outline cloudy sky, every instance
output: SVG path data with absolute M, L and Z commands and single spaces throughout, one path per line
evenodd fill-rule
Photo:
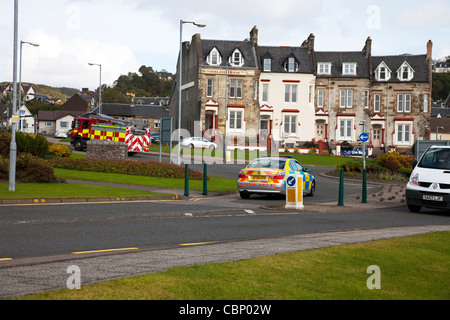
M 19 40 L 38 43 L 39 47 L 23 46 L 22 81 L 61 87 L 65 86 L 80 89 L 84 87 L 94 88 L 98 86 L 98 67 L 88 66 L 89 62 L 102 64 L 104 84 L 111 85 L 120 75 L 135 72 L 143 65 L 150 66 L 159 71 L 164 69 L 175 74 L 179 45 L 179 19 L 207 24 L 206 28 L 201 29 L 189 24 L 184 25 L 183 40 L 189 40 L 194 33 L 200 33 L 203 39 L 242 40 L 249 37 L 250 30 L 256 25 L 259 30 L 259 41 L 260 45 L 299 46 L 312 32 L 316 35 L 316 51 L 357 51 L 362 49 L 368 35 L 373 39 L 373 55 L 400 54 L 426 54 L 426 42 L 431 39 L 434 44 L 432 56 L 436 59 L 450 55 L 450 0 L 430 0 L 426 1 L 410 0 L 325 0 L 230 0 L 226 1 L 206 0 L 41 0 L 19 0 Z M 13 65 L 14 0 L 0 0 L 2 17 L 0 23 L 0 81 L 12 81 Z

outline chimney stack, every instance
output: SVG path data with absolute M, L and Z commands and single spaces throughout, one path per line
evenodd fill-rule
M 250 39 L 255 46 L 258 46 L 258 30 L 256 26 L 254 26 L 251 31 L 250 34 Z
M 427 59 L 432 59 L 432 50 L 433 44 L 431 40 L 429 40 L 427 44 Z

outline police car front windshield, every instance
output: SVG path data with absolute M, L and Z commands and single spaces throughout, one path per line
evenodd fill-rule
M 419 163 L 419 167 L 425 168 L 450 170 L 450 148 L 434 148 L 436 149 L 431 149 L 427 152 Z
M 285 169 L 286 159 L 256 159 L 247 167 L 250 168 L 259 168 L 278 169 Z

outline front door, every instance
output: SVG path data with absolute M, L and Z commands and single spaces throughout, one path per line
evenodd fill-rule
M 373 129 L 373 136 L 372 143 L 374 148 L 380 148 L 381 146 L 381 136 L 382 130 L 381 126 L 374 126 Z
M 315 135 L 316 141 L 324 140 L 325 128 L 325 122 L 323 121 L 317 121 L 316 124 L 316 133 Z

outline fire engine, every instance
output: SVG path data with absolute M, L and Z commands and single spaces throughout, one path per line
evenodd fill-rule
M 75 119 L 72 123 L 71 138 L 71 143 L 77 151 L 84 151 L 87 147 L 87 141 L 95 139 L 96 140 L 107 140 L 126 143 L 128 146 L 129 155 L 133 155 L 138 152 L 149 152 L 149 148 L 151 144 L 151 135 L 150 129 L 143 130 L 128 126 L 124 122 L 105 116 L 89 114 Z

